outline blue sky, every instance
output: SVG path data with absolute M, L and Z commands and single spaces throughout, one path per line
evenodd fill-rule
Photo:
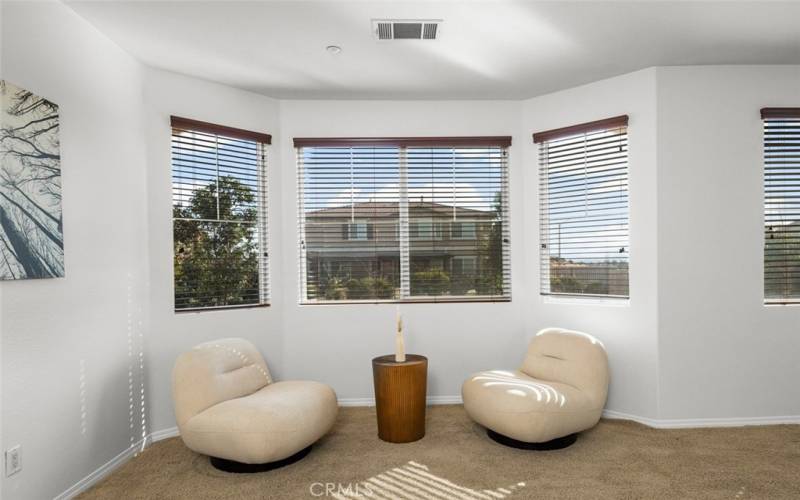
M 548 244 L 550 254 L 578 260 L 626 259 L 628 246 L 627 223 L 627 173 L 595 179 L 604 172 L 589 167 L 585 176 L 572 176 L 565 181 L 558 178 L 558 170 L 554 169 L 548 188 L 552 199 L 548 216 L 551 229 Z M 304 208 L 305 212 L 369 201 L 398 202 L 400 149 L 385 147 L 373 148 L 303 148 L 305 185 Z M 502 190 L 503 176 L 502 150 L 497 148 L 408 148 L 408 194 L 411 201 L 431 201 L 445 205 L 492 212 L 496 195 Z M 219 139 L 219 158 L 207 136 L 199 135 L 194 140 L 186 133 L 181 139 L 191 151 L 173 151 L 173 159 L 180 172 L 173 172 L 174 200 L 186 204 L 195 190 L 214 182 L 216 174 L 214 163 L 219 159 L 220 175 L 229 175 L 255 190 L 258 181 L 251 170 L 256 166 L 252 160 L 240 158 L 244 152 L 255 150 L 253 142 Z M 585 210 L 574 204 L 576 192 L 586 199 Z M 568 207 L 558 200 L 557 196 L 570 196 Z M 601 210 L 592 201 L 601 201 L 606 204 Z M 625 223 L 609 223 L 606 219 L 618 219 Z M 619 247 L 626 250 L 624 254 L 619 254 Z
M 303 153 L 305 180 L 304 194 L 306 211 L 371 201 L 388 202 L 398 202 L 400 185 L 399 160 L 399 148 L 304 148 Z M 460 148 L 456 149 L 438 148 L 408 148 L 408 194 L 411 201 L 431 201 L 447 205 L 486 211 L 493 211 L 495 195 L 502 189 L 503 173 L 501 162 L 502 154 L 500 148 Z

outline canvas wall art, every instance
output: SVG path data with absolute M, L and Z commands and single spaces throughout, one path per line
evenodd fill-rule
M 62 229 L 60 148 L 59 137 L 59 108 L 55 103 L 6 81 L 0 80 L 0 184 L 0 280 L 64 277 L 63 233 Z

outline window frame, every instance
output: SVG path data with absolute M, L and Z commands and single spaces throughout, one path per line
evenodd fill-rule
M 177 307 L 177 293 L 174 263 L 175 254 L 174 237 L 176 220 L 201 220 L 189 218 L 176 218 L 173 213 L 171 217 L 172 223 L 172 283 L 173 313 L 179 314 L 269 307 L 271 298 L 270 280 L 268 218 L 268 179 L 267 146 L 271 145 L 271 135 L 264 133 L 170 115 L 171 143 L 170 165 L 171 179 L 175 173 L 175 155 L 174 151 L 176 131 L 202 134 L 219 140 L 220 138 L 255 143 L 256 171 L 256 220 L 251 223 L 256 233 L 258 245 L 256 251 L 259 299 L 257 303 L 231 304 L 216 306 L 188 307 Z M 246 223 L 243 221 L 231 221 L 217 220 L 221 224 L 229 224 Z M 172 208 L 174 209 L 174 180 L 171 188 L 173 200 Z M 219 179 L 219 172 L 217 172 L 217 183 Z
M 545 163 L 543 149 L 547 147 L 550 142 L 573 138 L 617 130 L 624 130 L 626 144 L 625 159 L 625 179 L 627 184 L 630 178 L 629 151 L 627 147 L 629 115 L 618 115 L 610 118 L 539 132 L 533 134 L 533 142 L 539 145 L 539 209 L 540 213 L 539 222 L 540 243 L 539 247 L 540 273 L 539 296 L 546 300 L 562 300 L 582 302 L 613 301 L 621 301 L 625 302 L 630 300 L 630 264 L 631 260 L 630 217 L 630 188 L 626 185 L 625 192 L 627 209 L 626 220 L 627 261 L 627 295 L 615 294 L 560 292 L 551 292 L 550 268 L 552 257 L 549 246 L 550 238 L 550 233 L 548 228 L 551 208 L 549 204 L 548 190 L 542 186 L 542 182 L 549 182 L 544 177 L 544 172 L 550 165 Z M 549 277 L 545 284 L 545 276 Z M 585 160 L 584 165 L 589 165 Z
M 479 303 L 512 302 L 510 248 L 510 200 L 509 191 L 510 175 L 509 160 L 510 136 L 483 136 L 479 137 L 422 137 L 392 138 L 293 138 L 297 160 L 298 214 L 298 240 L 299 296 L 298 301 L 300 306 L 396 303 Z M 501 174 L 502 224 L 502 236 L 501 275 L 504 283 L 503 295 L 414 296 L 408 295 L 390 299 L 364 299 L 328 300 L 308 299 L 307 289 L 308 285 L 305 240 L 306 236 L 304 206 L 303 150 L 307 147 L 323 148 L 334 147 L 368 148 L 373 147 L 398 147 L 398 164 L 400 183 L 407 183 L 397 191 L 400 197 L 399 205 L 407 205 L 411 200 L 408 196 L 408 161 L 405 152 L 410 148 L 444 148 L 475 147 L 498 148 L 502 159 Z M 407 214 L 400 216 L 396 228 L 400 244 L 400 259 L 401 273 L 404 265 L 408 266 L 407 273 L 411 272 L 411 255 L 412 225 L 416 225 L 418 235 L 420 221 L 410 222 Z M 442 223 L 439 233 L 435 231 L 436 221 L 431 223 L 432 235 L 438 234 L 438 241 L 450 240 L 450 223 Z M 408 255 L 403 256 L 404 246 Z

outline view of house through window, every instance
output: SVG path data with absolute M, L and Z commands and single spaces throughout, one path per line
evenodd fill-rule
M 269 141 L 256 133 L 252 139 L 236 130 L 227 131 L 222 127 L 173 118 L 172 147 L 172 173 L 175 310 L 199 309 L 266 304 L 268 299 L 266 233 L 266 183 L 263 144 Z
M 540 144 L 540 220 L 541 242 L 541 294 L 586 295 L 627 297 L 629 293 L 628 184 L 628 166 L 627 115 L 612 119 L 536 134 L 533 139 Z
M 766 302 L 780 303 L 800 302 L 800 108 L 766 108 L 761 111 L 764 122 L 764 294 Z
M 369 301 L 503 299 L 511 297 L 508 259 L 507 184 L 506 137 L 494 144 L 434 145 L 397 144 L 357 145 L 314 145 L 314 139 L 297 139 L 300 197 L 301 302 L 360 300 Z

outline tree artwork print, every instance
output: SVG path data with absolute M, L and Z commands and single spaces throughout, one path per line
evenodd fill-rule
M 0 79 L 0 193 L 0 280 L 8 280 L 63 277 L 64 270 L 59 129 L 59 107 L 47 99 Z

